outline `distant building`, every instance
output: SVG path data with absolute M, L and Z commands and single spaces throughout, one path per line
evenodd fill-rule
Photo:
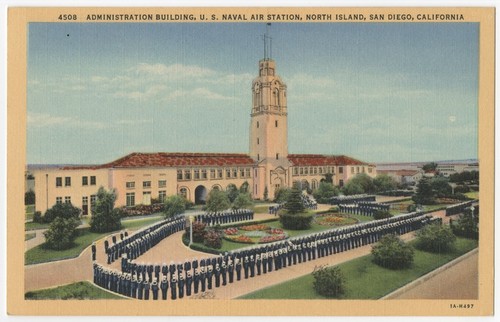
M 259 62 L 259 76 L 255 78 L 252 84 L 252 102 L 249 143 L 250 154 L 216 153 L 132 153 L 110 163 L 91 166 L 64 166 L 60 167 L 48 166 L 28 169 L 29 173 L 35 177 L 36 210 L 43 212 L 57 203 L 68 202 L 83 209 L 83 214 L 88 214 L 100 186 L 110 189 L 115 189 L 117 193 L 116 206 L 133 206 L 139 204 L 150 204 L 153 198 L 163 200 L 169 195 L 179 194 L 196 203 L 204 203 L 209 191 L 213 189 L 226 190 L 229 184 L 233 184 L 239 187 L 246 182 L 254 199 L 263 199 L 266 193 L 271 200 L 277 189 L 298 183 L 304 188 L 316 189 L 326 174 L 332 174 L 334 185 L 342 186 L 355 175 L 365 173 L 371 177 L 375 177 L 377 173 L 375 165 L 346 156 L 321 155 L 317 154 L 288 154 L 287 117 L 288 115 L 286 85 L 276 73 L 275 61 L 266 57 Z
M 412 185 L 416 183 L 422 178 L 424 174 L 423 171 L 419 170 L 407 170 L 403 169 L 401 170 L 378 170 L 377 173 L 380 174 L 386 174 L 391 177 L 399 184 L 405 184 Z
M 461 173 L 467 171 L 469 172 L 474 171 L 479 171 L 479 164 L 477 163 L 438 163 L 438 165 L 436 169 L 439 173 L 446 177 L 456 173 Z

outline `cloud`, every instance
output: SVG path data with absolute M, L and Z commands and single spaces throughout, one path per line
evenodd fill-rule
M 42 113 L 28 112 L 27 117 L 27 122 L 29 127 L 36 127 L 40 128 L 47 127 L 52 127 L 56 126 L 73 128 L 94 129 L 103 129 L 109 127 L 109 124 L 104 122 L 92 121 L 81 120 L 73 117 L 57 116 L 51 115 L 46 113 Z
M 196 88 L 190 91 L 184 90 L 175 90 L 165 97 L 164 101 L 169 101 L 177 99 L 186 97 L 199 99 L 218 100 L 229 100 L 233 98 L 231 97 L 222 95 L 218 93 L 212 91 L 206 88 Z

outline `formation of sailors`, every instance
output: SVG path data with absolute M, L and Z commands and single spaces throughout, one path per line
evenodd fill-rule
M 376 198 L 375 195 L 361 194 L 356 194 L 358 195 L 337 196 L 330 198 L 330 203 L 331 205 L 350 204 L 364 202 L 375 202 Z
M 303 193 L 301 196 L 301 200 L 305 208 L 310 209 L 316 210 L 318 205 L 316 200 L 311 196 Z M 269 206 L 268 211 L 270 214 L 277 215 L 280 209 L 284 208 L 286 204 L 285 202 L 278 204 Z
M 470 208 L 473 204 L 476 201 L 472 200 L 470 200 L 465 202 L 464 202 L 446 207 L 446 216 L 449 216 L 457 214 L 462 213 L 464 212 L 466 208 Z
M 177 232 L 185 229 L 186 225 L 186 218 L 182 215 L 177 215 L 150 226 L 143 228 L 132 235 L 128 236 L 127 232 L 120 233 L 120 239 L 117 243 L 117 236 L 113 234 L 111 246 L 107 238 L 104 242 L 104 247 L 107 258 L 107 263 L 110 264 L 121 257 L 123 254 L 127 254 L 129 259 L 134 259 L 138 257 L 167 237 Z M 95 257 L 94 248 L 93 250 L 93 260 Z
M 338 205 L 340 213 L 346 213 L 359 215 L 370 216 L 375 216 L 376 212 L 380 210 L 389 211 L 391 205 L 382 203 L 370 202 L 361 202 L 353 204 L 340 204 Z
M 252 278 L 288 267 L 377 242 L 384 234 L 403 234 L 416 230 L 433 221 L 432 216 L 426 215 L 420 212 L 415 212 L 380 220 L 368 222 L 325 231 L 264 245 L 250 247 L 237 250 L 214 257 L 188 260 L 182 263 L 158 264 L 149 264 L 139 263 L 123 254 L 121 271 L 108 269 L 94 261 L 94 283 L 108 290 L 136 299 L 173 300 L 236 282 L 245 279 Z
M 207 226 L 219 225 L 237 222 L 253 220 L 254 216 L 254 211 L 247 209 L 232 209 L 232 210 L 220 212 L 211 212 L 195 216 L 195 221 L 198 221 L 207 224 Z

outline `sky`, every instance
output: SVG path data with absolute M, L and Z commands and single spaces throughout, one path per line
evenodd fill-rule
M 109 162 L 132 152 L 215 152 L 248 153 L 251 103 L 251 82 L 258 74 L 258 61 L 263 58 L 262 34 L 266 31 L 265 23 L 129 23 L 30 23 L 28 35 L 27 164 L 97 164 Z M 478 45 L 479 24 L 473 23 L 272 23 L 272 57 L 277 63 L 277 73 L 287 85 L 289 153 L 343 154 L 369 162 L 412 162 L 477 158 L 478 138 Z

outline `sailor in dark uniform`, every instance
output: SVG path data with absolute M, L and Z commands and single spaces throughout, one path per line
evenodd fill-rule
M 137 280 L 135 276 L 133 276 L 131 280 L 131 284 L 130 297 L 135 298 L 137 298 L 137 292 L 138 284 Z
M 245 256 L 243 262 L 244 278 L 247 279 L 248 279 L 249 273 L 249 257 L 247 256 Z
M 177 276 L 179 276 L 178 283 L 179 292 L 179 296 L 178 296 L 180 299 L 184 297 L 184 288 L 185 284 L 184 275 L 185 274 L 181 273 Z
M 213 266 L 209 264 L 206 275 L 207 279 L 207 287 L 209 290 L 212 289 L 212 282 L 213 270 Z
M 227 285 L 227 269 L 226 262 L 223 260 L 220 268 L 221 272 L 222 280 L 222 284 L 223 286 Z
M 198 294 L 199 285 L 200 281 L 200 272 L 198 268 L 194 269 L 195 272 L 193 280 L 194 282 L 194 293 L 197 294 Z
M 117 244 L 116 243 L 116 235 L 113 235 L 112 238 L 113 245 Z
M 235 261 L 235 267 L 237 279 L 237 281 L 240 281 L 241 279 L 241 272 L 242 266 L 241 262 L 239 258 L 236 258 Z
M 160 287 L 162 294 L 162 300 L 167 300 L 168 287 L 169 287 L 166 275 L 164 275 L 160 285 Z
M 151 289 L 153 294 L 153 300 L 158 300 L 158 294 L 159 288 L 156 278 L 151 285 Z
M 185 282 L 186 288 L 186 296 L 191 296 L 191 292 L 192 286 L 193 278 L 191 270 L 188 270 Z
M 220 281 L 221 269 L 218 263 L 217 263 L 215 267 L 214 273 L 215 277 L 215 286 L 216 288 L 220 287 Z
M 257 274 L 258 276 L 261 275 L 261 266 L 262 260 L 261 262 L 260 254 L 257 254 L 256 257 L 255 261 L 257 270 Z
M 234 277 L 234 263 L 232 259 L 229 259 L 228 264 L 228 269 L 229 283 L 233 283 Z
M 149 300 L 150 286 L 149 282 L 145 280 L 144 282 L 143 280 L 144 288 L 144 300 Z
M 205 266 L 201 266 L 200 271 L 201 290 L 201 292 L 205 292 L 206 288 L 206 277 Z
M 144 290 L 144 286 L 142 278 L 139 278 L 137 281 L 137 299 L 142 300 L 143 298 Z
M 92 256 L 92 261 L 95 261 L 96 259 L 96 245 L 94 241 L 91 246 Z
M 268 259 L 267 258 L 267 253 L 265 252 L 261 254 L 262 262 L 262 266 L 263 274 L 266 274 L 267 272 L 267 265 L 268 267 L 267 263 Z
M 172 300 L 176 300 L 177 298 L 177 277 L 175 273 L 172 275 L 171 276 L 170 280 L 171 298 Z

